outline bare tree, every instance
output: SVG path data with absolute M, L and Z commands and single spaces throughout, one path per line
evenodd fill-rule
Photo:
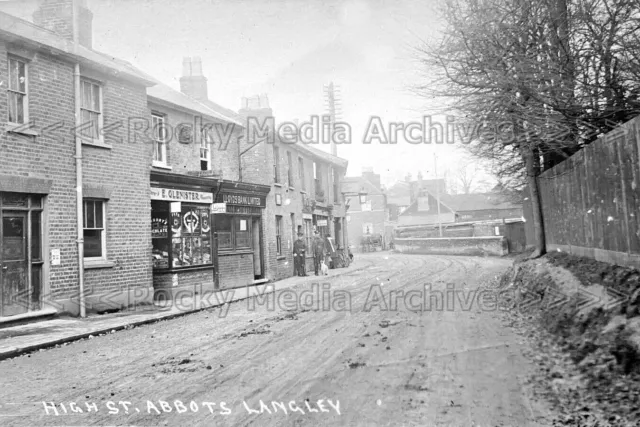
M 461 118 L 460 124 L 473 134 L 468 149 L 473 155 L 491 161 L 497 176 L 514 189 L 529 188 L 537 239 L 536 256 L 545 253 L 545 239 L 537 176 L 545 169 L 553 166 L 574 153 L 597 136 L 638 113 L 640 88 L 638 60 L 640 52 L 638 36 L 640 10 L 637 0 L 540 0 L 535 2 L 524 0 L 446 0 L 441 12 L 447 25 L 440 41 L 423 45 L 418 49 L 428 82 L 416 90 L 420 95 L 445 101 L 451 111 Z

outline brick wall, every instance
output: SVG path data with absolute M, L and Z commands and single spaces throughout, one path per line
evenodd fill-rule
M 239 177 L 238 168 L 238 137 L 242 135 L 241 128 L 236 124 L 214 121 L 196 113 L 177 108 L 172 108 L 150 100 L 149 105 L 150 111 L 165 115 L 165 122 L 168 126 L 170 139 L 167 144 L 167 165 L 171 167 L 171 172 L 184 174 L 201 170 L 200 155 L 201 128 L 207 128 L 212 139 L 210 146 L 210 170 L 221 175 L 224 179 L 237 181 Z M 194 138 L 190 143 L 179 142 L 175 130 L 181 125 L 187 125 L 192 127 Z
M 493 237 L 471 237 L 449 238 L 394 238 L 395 250 L 402 253 L 423 254 L 475 255 L 483 255 L 502 256 L 508 254 L 508 248 L 507 239 L 502 236 L 497 236 Z
M 153 284 L 155 291 L 155 299 L 172 299 L 178 292 L 183 296 L 193 296 L 197 294 L 201 295 L 204 293 L 214 291 L 215 287 L 213 268 L 204 269 L 189 271 L 184 271 L 179 273 L 156 273 L 153 277 Z
M 46 208 L 43 218 L 43 233 L 45 268 L 43 292 L 46 298 L 61 299 L 77 296 L 77 276 L 75 146 L 71 128 L 75 127 L 73 65 L 42 53 L 30 52 L 28 60 L 29 94 L 29 114 L 39 136 L 27 136 L 2 130 L 0 134 L 0 168 L 2 175 L 51 179 L 53 184 L 46 200 Z M 149 176 L 150 151 L 148 145 L 127 143 L 127 117 L 147 117 L 148 113 L 145 88 L 103 77 L 104 125 L 121 122 L 122 126 L 113 132 L 106 142 L 113 144 L 111 149 L 83 146 L 84 186 L 108 187 L 111 194 L 107 206 L 107 253 L 114 266 L 110 268 L 85 271 L 87 292 L 96 294 L 124 290 L 128 287 L 151 287 Z M 0 41 L 0 81 L 7 81 L 7 46 Z M 61 265 L 49 265 L 49 249 L 60 249 Z M 8 117 L 6 91 L 2 91 L 3 100 L 0 104 L 0 116 L 4 121 Z M 56 123 L 63 124 L 59 129 L 43 129 Z
M 243 254 L 218 254 L 219 277 L 220 285 L 220 289 L 227 289 L 247 286 L 249 284 L 254 280 L 253 257 L 253 253 L 245 253 Z
M 106 80 L 103 87 L 104 123 L 105 129 L 112 124 L 123 123 L 122 127 L 109 133 L 104 140 L 112 145 L 111 150 L 83 145 L 83 166 L 85 186 L 107 186 L 111 193 L 107 206 L 107 258 L 116 265 L 112 268 L 88 270 L 85 275 L 87 288 L 95 292 L 104 290 L 109 292 L 142 286 L 151 286 L 152 279 L 150 205 L 149 193 L 150 187 L 149 167 L 152 147 L 147 143 L 129 141 L 126 126 L 130 117 L 147 117 L 149 111 L 147 105 L 145 88 L 120 81 Z

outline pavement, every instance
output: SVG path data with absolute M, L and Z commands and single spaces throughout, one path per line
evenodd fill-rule
M 179 301 L 153 305 L 140 306 L 113 313 L 103 314 L 94 314 L 84 318 L 62 316 L 47 320 L 14 325 L 0 328 L 0 361 L 27 353 L 74 341 L 111 333 L 141 325 L 170 319 L 213 308 L 244 299 L 273 292 L 302 284 L 317 282 L 319 277 L 312 274 L 306 277 L 293 277 L 273 282 L 242 288 L 224 290 L 199 298 L 184 298 Z M 372 261 L 359 257 L 347 268 L 329 270 L 327 278 L 336 277 L 365 269 L 372 265 Z

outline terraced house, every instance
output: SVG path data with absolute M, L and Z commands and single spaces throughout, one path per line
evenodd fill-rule
M 151 202 L 154 285 L 156 299 L 171 299 L 181 296 L 202 295 L 217 289 L 240 287 L 265 282 L 269 275 L 265 262 L 265 249 L 268 239 L 264 225 L 267 220 L 265 215 L 266 199 L 271 187 L 264 185 L 240 182 L 239 139 L 244 133 L 244 124 L 237 114 L 209 100 L 207 84 L 200 58 L 184 58 L 180 92 L 160 83 L 148 90 L 154 145 L 151 176 Z
M 265 232 L 269 237 L 266 252 L 270 278 L 277 279 L 293 276 L 293 244 L 299 231 L 303 233 L 309 248 L 314 231 L 318 230 L 322 236 L 332 238 L 335 248 L 348 246 L 345 200 L 341 190 L 341 183 L 344 178 L 348 164 L 347 160 L 332 155 L 315 147 L 313 143 L 303 142 L 294 135 L 284 137 L 276 133 L 275 119 L 266 94 L 243 99 L 239 113 L 249 128 L 252 124 L 261 129 L 247 129 L 247 137 L 242 142 L 240 161 L 243 181 L 268 184 L 271 189 L 266 208 Z M 312 271 L 313 261 L 309 250 L 306 259 L 307 272 Z M 263 140 L 259 131 L 268 128 L 273 132 L 263 132 Z
M 31 22 L 0 12 L 0 81 L 3 85 L 4 101 L 0 101 L 0 115 L 7 122 L 0 136 L 0 321 L 43 316 L 62 312 L 80 314 L 205 293 L 224 288 L 244 287 L 293 275 L 292 245 L 296 231 L 303 231 L 309 240 L 315 228 L 332 238 L 335 246 L 346 246 L 345 206 L 340 187 L 348 162 L 304 144 L 260 143 L 249 141 L 246 121 L 249 116 L 272 117 L 269 105 L 253 105 L 245 99 L 240 115 L 211 101 L 200 58 L 184 58 L 179 91 L 165 85 L 124 61 L 92 50 L 92 15 L 83 0 L 43 0 L 27 3 L 34 10 Z
M 127 142 L 130 117 L 146 117 L 148 113 L 146 90 L 154 81 L 128 64 L 92 50 L 91 12 L 72 0 L 44 0 L 33 15 L 33 24 L 0 11 L 0 81 L 2 85 L 0 116 L 5 124 L 0 134 L 0 319 L 37 315 L 61 311 L 79 314 L 86 309 L 96 309 L 105 301 L 118 305 L 151 301 L 153 297 L 150 234 L 149 168 L 152 152 L 151 144 Z

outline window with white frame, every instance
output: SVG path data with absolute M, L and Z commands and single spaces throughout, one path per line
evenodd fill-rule
M 101 139 L 100 131 L 102 128 L 102 109 L 101 86 L 94 82 L 86 80 L 82 80 L 81 85 L 81 122 L 80 133 L 87 142 L 99 142 Z
M 165 116 L 155 113 L 152 116 L 153 144 L 154 144 L 153 165 L 167 165 L 166 150 L 166 137 Z
M 9 123 L 24 124 L 28 122 L 28 102 L 27 93 L 28 89 L 27 72 L 27 62 L 9 56 L 8 62 L 9 68 L 8 100 L 9 106 Z
M 204 127 L 201 129 L 200 150 L 200 156 L 201 170 L 203 171 L 210 170 L 210 157 L 211 153 L 210 148 L 212 142 L 210 130 Z
M 104 200 L 85 199 L 83 205 L 83 227 L 84 249 L 84 255 L 85 259 L 106 259 L 106 246 L 105 223 L 105 204 Z

